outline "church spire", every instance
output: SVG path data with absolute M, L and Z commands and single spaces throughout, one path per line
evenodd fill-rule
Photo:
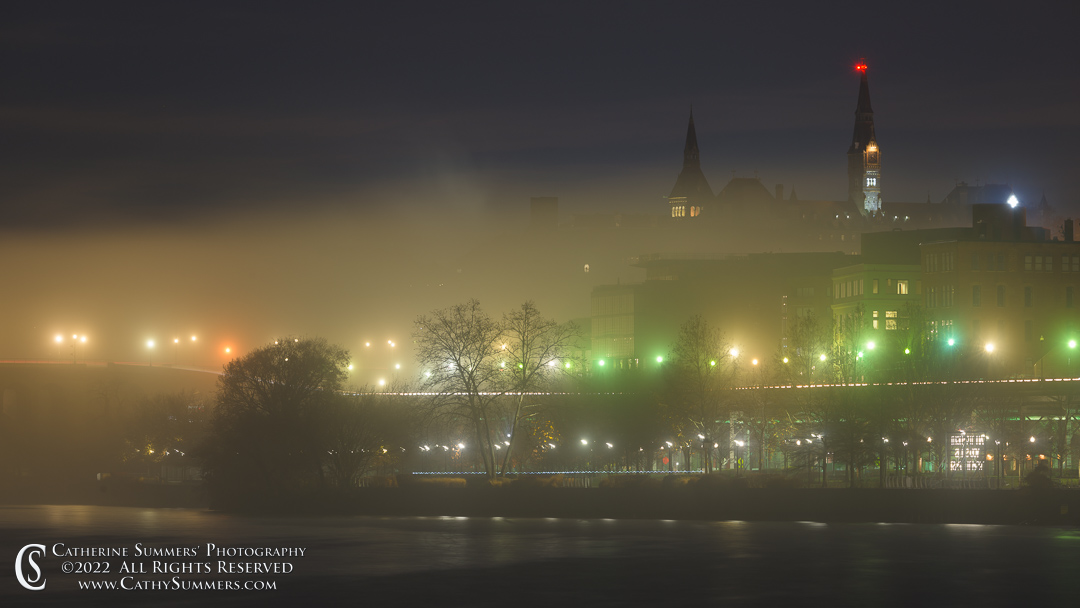
M 714 196 L 711 189 L 700 167 L 700 156 L 692 107 L 691 108 L 684 148 L 683 167 L 671 192 L 667 198 L 672 218 L 697 217 L 703 212 L 705 206 L 711 203 Z
M 856 110 L 852 142 L 848 151 L 848 162 L 849 200 L 863 215 L 873 215 L 881 212 L 880 152 L 876 137 L 867 76 L 868 67 L 864 61 L 860 61 L 854 68 L 860 73 L 860 87 Z
M 867 74 L 867 65 L 862 61 L 855 67 L 860 74 L 860 86 L 857 105 L 855 112 L 856 117 L 852 142 L 849 153 L 865 150 L 870 141 L 876 140 L 874 129 L 873 113 L 870 98 Z
M 684 150 L 684 163 L 683 168 L 684 172 L 688 168 L 696 168 L 700 169 L 700 162 L 699 151 L 693 115 L 693 110 L 691 105 L 690 114 Z

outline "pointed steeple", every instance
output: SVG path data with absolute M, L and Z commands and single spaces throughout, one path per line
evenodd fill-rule
M 692 107 L 691 107 L 684 151 L 684 163 L 683 168 L 684 172 L 688 167 L 695 167 L 700 168 L 700 158 Z
M 879 212 L 882 204 L 881 189 L 881 152 L 876 137 L 867 76 L 867 66 L 863 60 L 854 67 L 860 74 L 860 88 L 856 110 L 852 141 L 848 151 L 848 199 L 863 215 L 873 215 Z
M 689 204 L 695 207 L 694 214 L 697 215 L 697 207 L 711 203 L 714 195 L 700 167 L 700 156 L 693 113 L 691 108 L 684 148 L 683 167 L 668 198 L 671 205 L 684 205 Z M 670 199 L 685 199 L 680 201 L 671 201 Z M 684 217 L 676 214 L 672 217 Z
M 870 98 L 867 75 L 867 67 L 865 63 L 861 62 L 856 66 L 856 70 L 860 72 L 860 87 L 857 105 L 855 112 L 856 117 L 851 147 L 849 149 L 848 153 L 862 152 L 870 142 L 876 140 L 873 118 L 873 113 Z

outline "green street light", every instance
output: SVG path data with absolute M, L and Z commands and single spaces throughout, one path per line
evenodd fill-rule
M 1077 341 L 1074 339 L 1070 339 L 1067 344 L 1070 349 L 1075 349 L 1077 345 Z
M 867 344 L 867 349 L 870 350 L 874 350 L 876 347 L 876 343 L 873 341 L 869 341 Z
M 904 354 L 905 353 L 906 355 L 911 353 L 910 348 L 905 348 Z
M 949 338 L 947 342 L 948 346 L 954 346 L 955 344 L 955 339 L 953 338 Z
M 599 360 L 598 363 L 598 365 L 602 367 L 605 365 L 605 361 L 603 360 Z
M 663 361 L 663 357 L 661 356 L 657 356 L 656 359 L 657 363 L 662 363 Z
M 825 362 L 827 358 L 825 354 L 821 354 L 819 358 L 819 359 L 821 362 Z

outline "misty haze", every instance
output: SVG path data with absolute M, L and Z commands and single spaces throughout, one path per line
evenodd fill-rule
M 6 81 L 0 105 L 0 261 L 0 558 L 0 603 L 36 605 L 293 605 L 312 602 L 405 605 L 927 604 L 1067 603 L 1080 514 L 1080 209 L 1075 9 L 1012 3 L 919 7 L 667 3 L 470 5 L 302 5 L 271 1 L 188 6 L 57 3 L 13 6 L 0 26 Z

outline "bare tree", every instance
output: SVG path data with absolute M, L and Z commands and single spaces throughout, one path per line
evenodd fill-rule
M 488 477 L 494 478 L 497 471 L 495 442 L 498 429 L 492 418 L 498 414 L 499 402 L 506 392 L 505 371 L 505 354 L 501 346 L 502 324 L 494 320 L 482 310 L 479 301 L 475 300 L 434 311 L 428 316 L 420 316 L 416 321 L 413 335 L 416 345 L 418 362 L 424 374 L 424 389 L 433 393 L 430 404 L 433 414 L 470 425 Z
M 482 310 L 478 301 L 472 301 L 436 311 L 417 319 L 414 332 L 418 361 L 423 370 L 426 389 L 434 393 L 430 403 L 432 412 L 452 423 L 468 424 L 471 428 L 487 474 L 491 477 L 509 471 L 520 424 L 536 413 L 539 402 L 535 393 L 563 374 L 564 366 L 569 360 L 569 350 L 580 331 L 572 324 L 563 325 L 543 317 L 532 302 L 527 302 L 497 322 Z M 524 433 L 531 436 L 533 428 Z
M 518 309 L 504 315 L 503 324 L 504 350 L 512 379 L 510 389 L 514 394 L 513 412 L 510 416 L 509 444 L 505 450 L 501 470 L 502 475 L 507 472 L 518 433 L 519 422 L 534 415 L 538 406 L 536 393 L 562 376 L 569 361 L 570 348 L 580 335 L 580 331 L 573 323 L 559 324 L 552 319 L 545 319 L 532 302 L 528 300 Z
M 713 327 L 699 315 L 695 315 L 680 327 L 678 338 L 672 347 L 672 359 L 668 368 L 668 391 L 670 398 L 668 417 L 683 449 L 687 452 L 687 464 L 689 465 L 690 446 L 698 443 L 703 446 L 703 464 L 707 473 L 711 471 L 712 442 L 719 443 L 719 427 L 724 401 L 722 388 L 729 385 L 734 371 L 728 345 L 719 329 Z

